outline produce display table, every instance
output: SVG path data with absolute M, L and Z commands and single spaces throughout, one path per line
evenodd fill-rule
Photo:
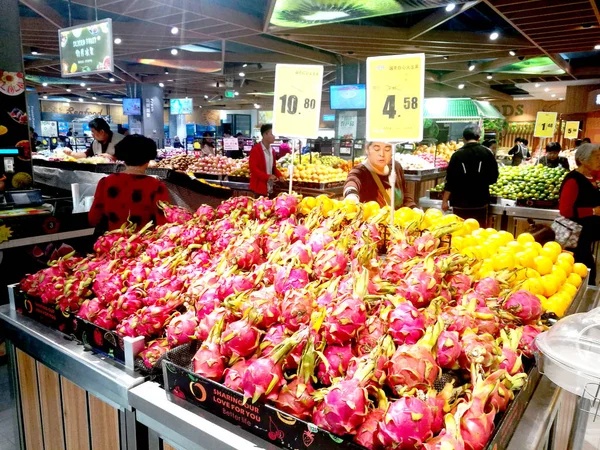
M 446 178 L 446 169 L 442 170 L 436 169 L 436 171 L 432 173 L 428 173 L 420 175 L 409 174 L 405 174 L 406 185 L 408 193 L 416 200 L 426 195 L 428 190 L 429 190 L 436 186 L 442 180 Z

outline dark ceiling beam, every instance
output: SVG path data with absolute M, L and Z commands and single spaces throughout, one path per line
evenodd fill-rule
M 564 60 L 560 54 L 556 53 L 552 54 L 547 51 L 531 37 L 527 33 L 522 30 L 510 19 L 503 14 L 497 7 L 504 3 L 502 0 L 484 0 L 486 4 L 490 7 L 502 18 L 517 31 L 520 33 L 528 40 L 542 51 L 556 64 L 567 73 L 572 76 L 573 80 L 577 78 L 571 73 L 572 70 L 570 64 Z
M 594 0 L 589 0 L 591 6 L 593 10 L 599 25 L 600 25 L 600 11 L 597 2 Z
M 266 12 L 264 16 L 263 27 L 263 32 L 267 32 L 269 28 L 270 23 L 277 1 L 278 0 L 267 0 L 267 5 Z
M 49 22 L 57 28 L 66 28 L 68 25 L 66 19 L 61 16 L 58 12 L 48 5 L 48 3 L 44 0 L 20 0 L 20 4 L 21 3 L 29 8 Z
M 335 65 L 338 63 L 337 57 L 335 55 L 304 47 L 280 40 L 278 40 L 263 36 L 252 36 L 242 39 L 232 39 L 231 41 L 241 44 L 291 56 L 293 56 L 317 63 Z
M 161 3 L 181 10 L 184 12 L 189 12 L 221 21 L 244 28 L 254 30 L 258 32 L 262 32 L 263 24 L 260 18 L 252 16 L 230 8 L 221 7 L 211 0 L 161 0 Z
M 440 8 L 435 12 L 408 29 L 408 40 L 412 40 L 434 29 L 478 4 L 482 0 L 476 0 L 472 1 L 469 1 L 458 6 L 451 12 L 447 12 L 444 7 Z
M 560 11 L 565 13 L 569 13 L 573 7 L 577 7 L 580 5 L 584 5 L 589 8 L 589 0 L 569 0 L 568 4 L 561 1 L 553 3 L 546 0 L 536 0 L 538 1 L 520 2 L 517 4 L 509 6 L 503 6 L 502 10 L 507 16 L 512 17 L 511 14 L 519 15 L 521 17 L 528 17 L 528 13 L 534 16 L 542 15 L 548 13 L 552 14 L 556 11 Z

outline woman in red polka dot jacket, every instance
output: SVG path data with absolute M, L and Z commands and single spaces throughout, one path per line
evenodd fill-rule
M 150 221 L 159 226 L 166 222 L 162 211 L 158 206 L 159 201 L 169 202 L 169 195 L 166 187 L 163 182 L 153 177 L 144 175 L 150 160 L 156 159 L 157 149 L 154 141 L 141 135 L 131 135 L 126 137 L 115 146 L 115 157 L 126 164 L 126 170 L 120 173 L 112 174 L 100 180 L 97 187 L 93 204 L 88 216 L 90 224 L 96 227 L 98 232 L 111 231 L 119 228 L 128 220 L 136 224 L 138 230 Z

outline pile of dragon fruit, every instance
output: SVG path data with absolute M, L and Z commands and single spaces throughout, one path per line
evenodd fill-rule
M 404 229 L 384 225 L 386 210 L 366 220 L 340 209 L 323 216 L 318 206 L 305 215 L 300 213 L 299 197 L 283 194 L 274 199 L 235 197 L 214 209 L 203 204 L 194 214 L 177 207 L 163 206 L 169 223 L 155 228 L 148 226 L 136 232 L 133 226 L 104 234 L 94 245 L 95 253 L 84 258 L 69 255 L 21 281 L 21 290 L 63 310 L 77 311 L 80 317 L 125 336 L 145 336 L 148 345 L 140 355 L 149 368 L 168 350 L 196 339 L 201 344 L 193 360 L 193 371 L 242 393 L 248 402 L 267 401 L 288 413 L 371 449 L 483 449 L 493 433 L 495 418 L 504 411 L 526 380 L 523 359 L 532 358 L 533 340 L 542 329 L 540 300 L 527 291 L 515 290 L 495 278 L 474 279 L 476 261 L 449 250 L 445 237 L 463 224 L 459 223 L 422 231 L 417 222 Z M 385 257 L 381 254 L 384 232 L 387 237 Z

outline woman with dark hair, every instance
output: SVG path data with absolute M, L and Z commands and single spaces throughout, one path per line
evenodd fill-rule
M 123 138 L 123 136 L 117 133 L 112 132 L 108 123 L 103 118 L 96 118 L 89 122 L 89 124 L 94 140 L 91 146 L 84 152 L 73 152 L 69 150 L 65 150 L 64 153 L 78 159 L 95 156 L 102 156 L 113 161 L 115 158 L 115 147 Z
M 215 156 L 215 152 L 214 148 L 215 146 L 213 138 L 211 133 L 207 131 L 203 133 L 201 148 L 202 156 Z
M 551 142 L 546 145 L 546 155 L 539 159 L 538 163 L 551 168 L 555 168 L 561 165 L 565 170 L 569 170 L 569 163 L 567 158 L 561 157 L 558 155 L 561 150 L 561 145 L 557 142 Z
M 156 143 L 152 139 L 139 135 L 131 135 L 124 138 L 115 148 L 115 156 L 126 164 L 126 170 L 120 173 L 112 174 L 100 180 L 97 187 L 92 207 L 89 213 L 89 222 L 100 233 L 117 229 L 128 221 L 136 224 L 138 230 L 151 221 L 157 226 L 166 222 L 162 211 L 158 206 L 159 201 L 169 202 L 169 195 L 166 187 L 163 182 L 153 177 L 145 175 L 150 160 L 155 160 L 157 153 Z

